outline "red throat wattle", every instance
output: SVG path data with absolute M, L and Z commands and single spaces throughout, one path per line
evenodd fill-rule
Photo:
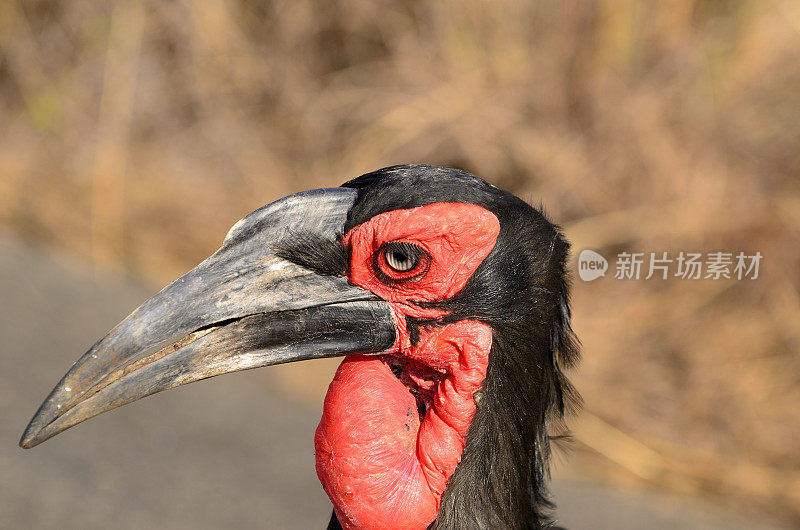
M 460 460 L 470 423 L 477 407 L 473 397 L 485 378 L 492 341 L 491 329 L 487 324 L 465 320 L 421 330 L 419 339 L 413 346 L 405 318 L 434 319 L 445 315 L 442 310 L 421 307 L 413 302 L 447 300 L 463 288 L 478 266 L 494 248 L 500 225 L 495 215 L 480 206 L 460 203 L 438 203 L 416 208 L 386 212 L 351 230 L 344 238 L 351 260 L 349 280 L 390 302 L 394 308 L 398 337 L 393 350 L 379 357 L 347 356 L 340 366 L 326 396 L 322 418 L 315 435 L 317 473 L 334 506 L 335 512 L 344 529 L 424 529 L 435 520 L 443 491 Z M 386 243 L 412 244 L 425 254 L 416 267 L 404 275 L 386 269 L 380 252 Z

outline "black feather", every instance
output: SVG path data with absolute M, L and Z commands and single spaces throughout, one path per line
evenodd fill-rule
M 343 529 L 335 513 L 336 512 L 333 512 L 326 530 L 343 530 Z
M 349 260 L 347 249 L 341 244 L 341 236 L 333 241 L 313 233 L 298 232 L 291 232 L 279 242 L 274 250 L 277 256 L 291 262 L 319 273 L 330 275 L 347 275 Z

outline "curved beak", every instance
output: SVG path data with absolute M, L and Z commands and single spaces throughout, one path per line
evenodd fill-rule
M 388 304 L 365 289 L 349 284 L 342 274 L 332 274 L 325 257 L 343 253 L 337 241 L 356 195 L 354 189 L 334 188 L 300 193 L 280 200 L 255 211 L 234 225 L 218 252 L 150 298 L 87 351 L 62 378 L 36 412 L 20 440 L 20 446 L 28 449 L 87 419 L 156 392 L 228 372 L 302 360 L 352 354 L 378 354 L 389 350 L 397 339 L 393 314 Z M 292 251 L 300 240 L 305 245 L 298 254 L 306 258 L 293 260 Z M 307 256 L 317 256 L 317 263 Z

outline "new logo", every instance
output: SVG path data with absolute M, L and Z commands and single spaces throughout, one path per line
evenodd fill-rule
M 608 268 L 608 262 L 603 256 L 592 250 L 586 249 L 580 252 L 578 260 L 578 273 L 581 280 L 586 281 L 592 281 L 604 275 Z

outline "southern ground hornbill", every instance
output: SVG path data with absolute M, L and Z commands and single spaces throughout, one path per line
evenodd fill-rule
M 55 387 L 31 421 L 19 444 L 29 448 L 88 418 L 156 392 L 223 373 L 310 358 L 345 356 L 328 391 L 315 439 L 317 473 L 335 508 L 329 528 L 422 529 L 551 528 L 550 505 L 546 488 L 551 437 L 577 396 L 561 371 L 578 361 L 577 342 L 571 331 L 565 266 L 569 246 L 557 227 L 525 202 L 464 171 L 423 165 L 389 166 L 357 178 L 340 187 L 297 193 L 255 211 L 234 225 L 217 252 L 148 300 L 84 354 Z

